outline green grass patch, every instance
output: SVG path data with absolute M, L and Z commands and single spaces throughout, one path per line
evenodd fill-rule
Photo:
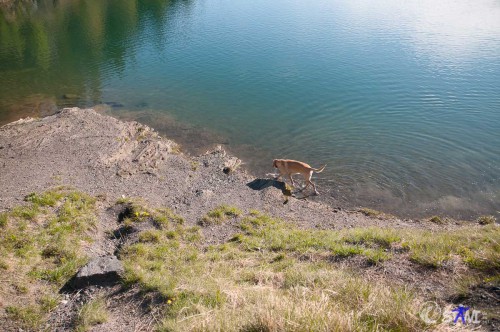
M 23 327 L 33 329 L 39 327 L 43 321 L 45 313 L 42 311 L 40 306 L 36 305 L 29 305 L 21 306 L 13 305 L 5 307 L 5 311 L 8 317 L 14 321 L 21 322 Z
M 403 246 L 409 250 L 410 254 L 410 259 L 419 264 L 435 268 L 440 267 L 454 256 L 460 257 L 462 261 L 471 267 L 480 270 L 495 270 L 500 271 L 500 245 L 498 241 L 500 237 L 500 228 L 491 225 L 485 227 L 477 228 L 469 227 L 452 230 L 445 230 L 436 232 L 420 230 L 408 230 L 404 232 L 404 237 Z
M 147 231 L 141 232 L 139 235 L 139 242 L 152 242 L 156 243 L 160 242 L 162 235 L 163 235 L 161 231 L 157 230 L 149 230 Z M 175 236 L 171 234 L 176 234 L 174 233 L 170 233 L 170 236 L 174 237 Z
M 12 325 L 38 330 L 46 318 L 46 314 L 55 307 L 59 300 L 58 289 L 67 282 L 86 261 L 86 257 L 81 251 L 81 245 L 89 241 L 91 232 L 96 224 L 95 205 L 95 199 L 85 194 L 76 191 L 60 188 L 42 193 L 31 194 L 26 197 L 27 204 L 13 209 L 3 214 L 7 220 L 0 234 L 0 250 L 3 256 L 2 261 L 5 267 L 2 273 L 5 277 L 0 283 L 1 291 L 13 295 L 8 297 L 6 303 L 7 313 Z
M 36 204 L 29 204 L 31 205 L 23 206 L 19 206 L 14 208 L 11 213 L 11 216 L 27 220 L 35 220 L 35 219 L 38 215 L 40 211 L 40 207 Z
M 171 210 L 167 208 L 160 208 L 155 211 L 154 217 L 153 219 L 156 224 L 161 227 L 164 227 L 170 223 L 181 224 L 185 222 L 184 218 L 176 214 Z
M 378 246 L 384 248 L 390 248 L 393 243 L 397 243 L 401 241 L 401 237 L 398 231 L 394 229 L 386 228 L 368 227 L 370 228 L 355 228 L 351 230 L 345 231 L 343 236 L 343 240 L 349 243 L 356 244 L 362 244 L 370 246 Z
M 96 298 L 84 304 L 81 308 L 78 314 L 76 327 L 74 331 L 80 332 L 89 331 L 93 326 L 107 322 L 109 315 L 106 306 L 106 302 L 104 298 Z
M 57 202 L 59 202 L 64 195 L 62 192 L 58 191 L 48 191 L 46 192 L 41 194 L 33 193 L 30 194 L 25 197 L 25 201 L 33 203 L 39 206 L 51 206 L 51 207 L 55 206 Z
M 364 256 L 372 263 L 378 263 L 390 258 L 390 254 L 381 250 L 390 248 L 393 243 L 397 243 L 402 240 L 395 230 L 378 228 L 354 229 L 338 231 L 299 229 L 292 225 L 265 215 L 254 215 L 242 219 L 240 226 L 244 234 L 238 234 L 232 240 L 239 243 L 250 251 L 260 250 L 281 251 L 292 253 L 296 255 L 306 253 L 310 256 L 342 258 L 358 255 Z
M 239 217 L 242 213 L 242 211 L 236 207 L 226 205 L 222 205 L 209 212 L 201 219 L 200 224 L 205 225 L 220 224 L 230 218 Z
M 145 222 L 150 221 L 154 223 L 157 227 L 161 228 L 170 223 L 183 224 L 185 219 L 176 214 L 171 210 L 167 208 L 154 209 L 147 207 L 145 203 L 140 199 L 122 198 L 117 201 L 117 204 L 123 205 L 123 211 L 120 213 L 119 217 L 125 224 L 130 226 L 137 222 Z

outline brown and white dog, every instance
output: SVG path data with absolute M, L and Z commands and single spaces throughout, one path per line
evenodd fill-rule
M 282 176 L 286 176 L 290 179 L 292 186 L 295 186 L 292 176 L 294 174 L 302 174 L 306 182 L 306 186 L 302 190 L 306 189 L 311 183 L 317 196 L 319 194 L 314 183 L 310 180 L 314 172 L 319 173 L 323 171 L 327 164 L 318 169 L 313 168 L 309 165 L 303 162 L 298 161 L 294 160 L 282 159 L 273 159 L 273 167 L 278 168 L 279 172 L 277 179 L 278 179 Z

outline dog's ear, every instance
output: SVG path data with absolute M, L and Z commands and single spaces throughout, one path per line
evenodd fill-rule
M 277 160 L 275 158 L 273 161 L 273 167 L 276 168 L 277 168 L 277 163 L 276 165 Z

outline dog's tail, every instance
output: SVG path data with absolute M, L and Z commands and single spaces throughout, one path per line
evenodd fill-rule
M 324 165 L 320 168 L 319 169 L 311 168 L 311 169 L 317 173 L 321 173 L 327 165 L 326 163 L 325 165 Z

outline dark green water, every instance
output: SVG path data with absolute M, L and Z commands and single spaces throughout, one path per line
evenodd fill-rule
M 368 206 L 411 216 L 442 214 L 466 217 L 484 214 L 500 215 L 500 2 L 492 0 L 397 1 L 393 0 L 244 1 L 202 0 L 169 1 L 151 0 L 43 1 L 2 9 L 0 23 L 0 124 L 28 115 L 44 115 L 64 106 L 88 106 L 107 103 L 114 115 L 147 122 L 188 146 L 200 147 L 220 141 L 244 159 L 254 172 L 262 175 L 272 171 L 271 159 L 283 157 L 306 161 L 316 167 L 328 162 L 326 170 L 315 178 L 324 199 L 340 204 Z

